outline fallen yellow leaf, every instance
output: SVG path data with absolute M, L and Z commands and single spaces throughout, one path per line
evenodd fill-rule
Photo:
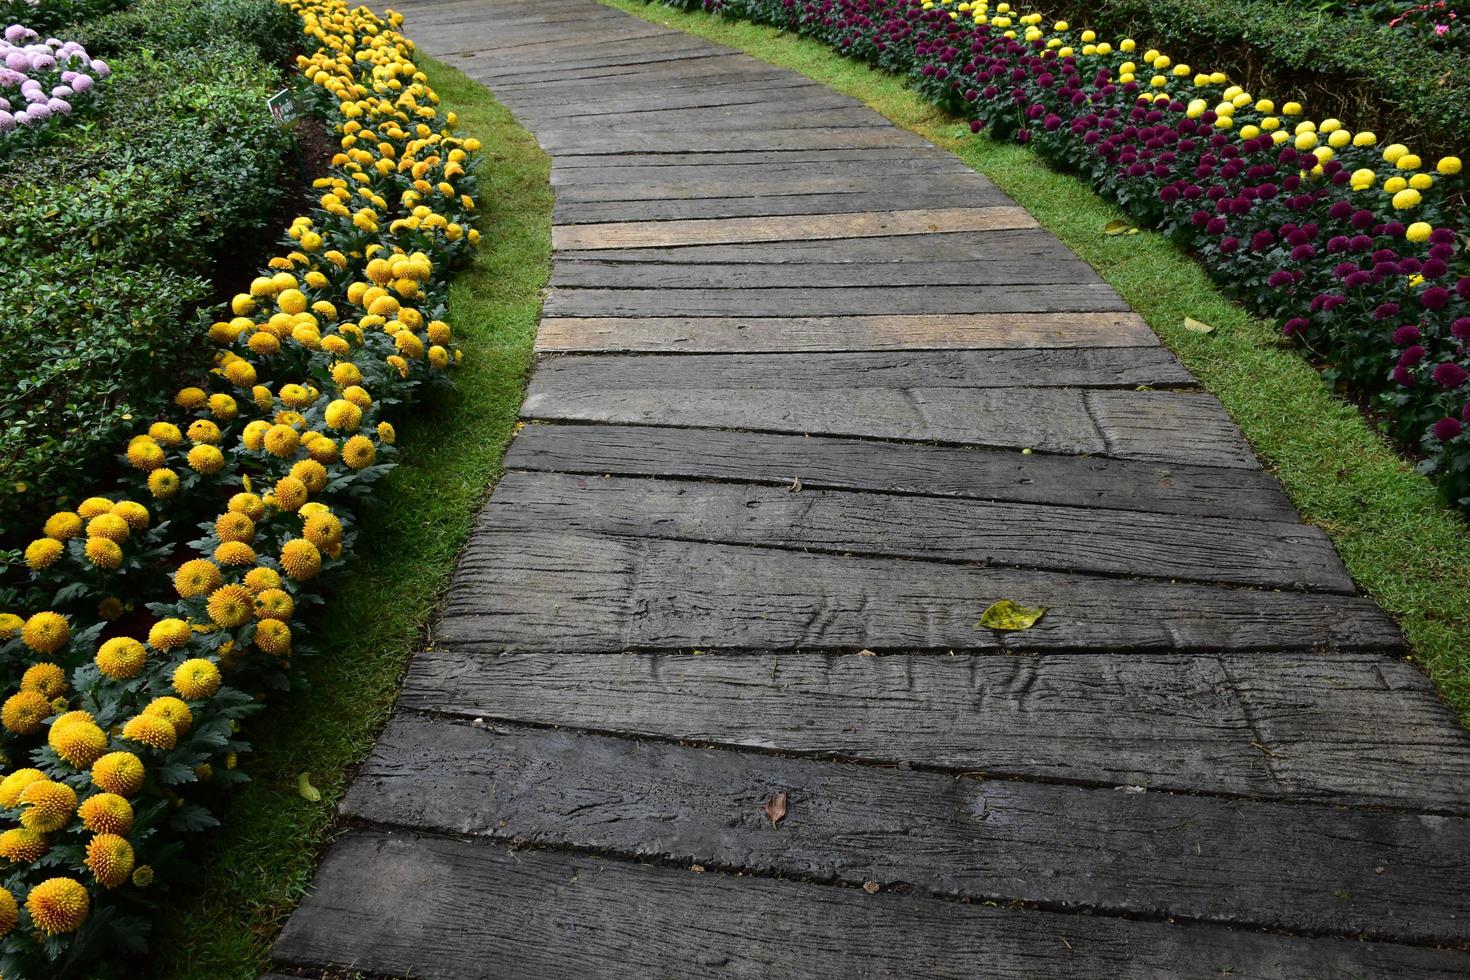
M 983 612 L 978 626 L 1004 631 L 1015 631 L 1029 629 L 1042 617 L 1046 610 L 1044 607 L 1029 607 L 1004 598 L 994 603 Z

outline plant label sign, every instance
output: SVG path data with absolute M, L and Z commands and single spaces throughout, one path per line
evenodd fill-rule
M 288 89 L 283 89 L 267 100 L 268 108 L 272 116 L 282 128 L 294 128 L 299 122 L 300 117 L 298 109 Z

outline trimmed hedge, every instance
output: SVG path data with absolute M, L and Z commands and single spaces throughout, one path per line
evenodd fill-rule
M 9 261 L 0 296 L 8 321 L 0 340 L 0 525 L 6 537 L 19 533 L 18 514 L 65 501 L 129 426 L 129 418 L 156 413 L 179 367 L 179 357 L 203 331 L 192 308 L 209 294 L 218 256 L 237 256 L 244 242 L 252 252 L 268 242 L 294 168 L 290 137 L 275 124 L 264 103 L 282 84 L 278 63 L 288 52 L 293 15 L 269 0 L 145 0 L 136 7 L 81 27 L 90 49 L 107 50 L 114 72 L 91 125 L 60 128 L 47 141 L 0 162 L 0 251 Z M 150 48 L 142 50 L 133 39 L 137 32 L 149 33 Z

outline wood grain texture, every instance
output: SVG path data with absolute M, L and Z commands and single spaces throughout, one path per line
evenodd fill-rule
M 472 535 L 448 592 L 436 638 L 439 644 L 473 651 L 546 650 L 581 652 L 690 649 L 848 651 L 862 650 L 1163 651 L 1396 650 L 1403 643 L 1395 626 L 1372 602 L 1351 596 L 1265 591 L 894 559 L 791 552 L 766 548 L 525 529 L 501 530 L 486 522 Z M 1027 631 L 1004 633 L 977 626 L 984 609 L 1003 598 L 1047 608 L 1046 616 Z
M 829 239 L 1011 229 L 1035 227 L 1035 220 L 1018 207 L 955 207 L 914 211 L 891 211 L 838 215 L 813 215 L 611 223 L 552 227 L 554 250 L 659 247 L 721 243 Z
M 552 289 L 543 305 L 545 315 L 582 317 L 679 316 L 796 316 L 906 314 L 964 314 L 993 312 L 1126 311 L 1128 306 L 1104 283 L 1034 285 L 789 288 L 674 288 Z
M 1204 926 L 1187 926 L 992 908 L 886 893 L 637 865 L 553 852 L 510 851 L 500 846 L 377 832 L 356 832 L 339 841 L 328 853 L 313 889 L 272 950 L 278 961 L 302 967 L 345 962 L 370 973 L 423 978 L 546 978 L 633 980 L 660 977 L 764 979 L 796 973 L 814 980 L 924 976 L 935 980 L 1051 976 L 1208 976 L 1271 978 L 1296 976 L 1446 978 L 1464 975 L 1464 954 L 1330 939 L 1297 939 Z
M 807 317 L 544 317 L 536 335 L 536 349 L 545 353 L 810 353 L 846 351 L 1102 347 L 1150 347 L 1158 345 L 1157 338 L 1137 314 L 1126 311 L 1107 313 L 984 313 L 935 315 L 931 314 Z
M 660 476 L 762 483 L 785 487 L 798 479 L 808 487 L 875 491 L 1260 520 L 1294 521 L 1298 515 L 1275 477 L 1260 470 L 1184 466 L 1095 457 L 1067 457 L 959 447 L 733 431 L 631 426 L 533 424 L 525 427 L 512 442 L 505 463 L 510 468 L 635 476 Z
M 506 729 L 406 714 L 389 725 L 342 805 L 345 817 L 370 823 L 549 846 L 577 846 L 630 859 L 727 868 L 854 886 L 903 882 L 921 893 L 985 901 L 1027 901 L 1054 908 L 1153 918 L 1181 918 L 1327 934 L 1394 938 L 1427 944 L 1470 942 L 1470 922 L 1457 902 L 1470 869 L 1470 819 L 1382 813 L 970 778 L 549 731 Z M 786 793 L 786 816 L 773 827 L 764 804 L 778 793 Z
M 1415 666 L 1375 654 L 1243 653 L 1211 656 L 1081 654 L 1035 657 L 981 655 L 661 654 L 487 653 L 438 648 L 413 660 L 403 688 L 402 707 L 471 719 L 482 718 L 949 772 L 1275 799 L 1381 806 L 1447 814 L 1470 815 L 1470 740 Z
M 504 477 L 481 517 L 483 524 L 500 530 L 550 528 L 598 534 L 749 545 L 841 554 L 862 554 L 1138 577 L 1353 592 L 1352 581 L 1323 531 L 1293 522 L 1236 521 L 1078 508 L 861 493 L 805 488 L 797 494 L 785 487 L 512 472 Z

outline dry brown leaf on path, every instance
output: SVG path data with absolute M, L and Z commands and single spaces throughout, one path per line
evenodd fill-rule
M 786 816 L 789 799 L 787 791 L 782 791 L 771 797 L 765 804 L 765 812 L 773 827 L 777 827 Z
M 868 894 L 876 894 L 881 889 L 879 883 L 875 881 L 866 881 L 862 887 L 863 891 Z

